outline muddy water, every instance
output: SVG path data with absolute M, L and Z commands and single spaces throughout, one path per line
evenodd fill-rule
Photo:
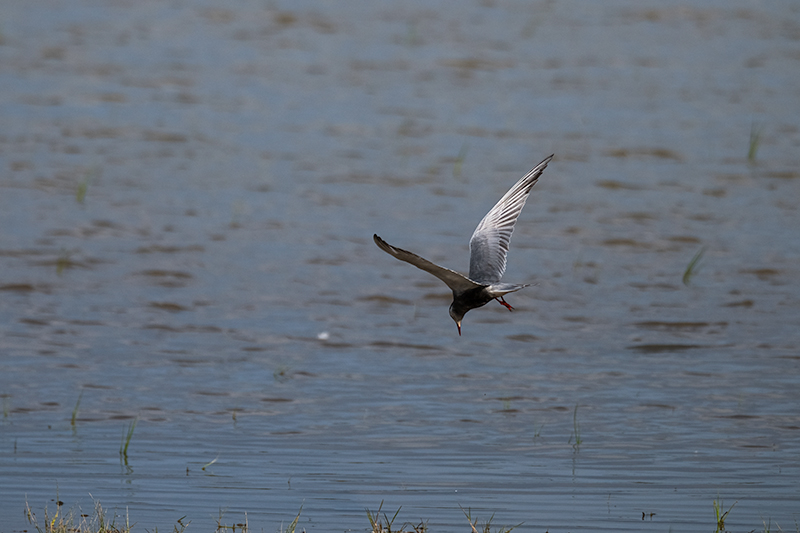
M 176 2 L 4 2 L 0 10 L 0 389 L 0 532 L 31 530 L 23 512 L 27 501 L 40 519 L 56 498 L 86 513 L 97 499 L 110 513 L 128 514 L 138 530 L 171 530 L 179 518 L 199 532 L 247 521 L 253 531 L 274 531 L 301 511 L 300 526 L 308 531 L 365 530 L 365 509 L 401 510 L 395 523 L 427 521 L 431 531 L 467 531 L 461 505 L 477 518 L 526 531 L 707 531 L 714 527 L 712 501 L 737 502 L 725 525 L 745 532 L 772 523 L 792 531 L 800 513 L 800 237 L 800 131 L 800 11 L 795 2 L 527 2 L 401 3 L 238 2 L 228 5 L 189 0 Z M 371 233 L 456 269 L 467 270 L 467 239 L 479 219 L 519 176 L 552 152 L 556 155 L 527 205 L 515 232 L 506 280 L 536 285 L 509 298 L 516 313 L 494 304 L 467 314 L 461 338 L 447 314 L 449 297 L 443 284 L 377 250 Z M 126 457 L 120 455 L 121 435 L 137 419 Z M 702 250 L 697 267 L 683 284 L 687 264 Z

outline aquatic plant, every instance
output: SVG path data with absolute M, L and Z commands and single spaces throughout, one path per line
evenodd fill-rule
M 761 136 L 764 129 L 762 125 L 757 125 L 754 121 L 751 125 L 749 144 L 749 148 L 747 157 L 749 162 L 751 163 L 755 162 L 758 150 L 761 140 Z
M 83 393 L 83 389 L 81 389 L 75 406 L 72 412 L 71 421 L 71 426 L 75 427 L 76 423 L 76 419 L 79 411 L 79 408 Z
M 459 506 L 464 513 L 471 527 L 472 533 L 491 533 L 492 521 L 494 518 L 494 512 L 491 516 L 479 529 L 478 526 L 478 519 L 476 518 L 473 520 L 471 516 L 471 511 L 469 508 L 465 511 L 463 507 Z M 509 533 L 516 528 L 522 525 L 523 523 L 516 524 L 518 525 L 507 527 L 500 527 L 497 531 L 497 533 Z
M 461 172 L 463 164 L 469 148 L 469 146 L 466 142 L 463 143 L 457 156 L 455 159 L 453 167 L 453 177 L 458 179 L 461 175 Z
M 64 270 L 72 265 L 70 258 L 71 254 L 68 250 L 62 249 L 56 262 L 57 275 L 61 276 Z
M 59 499 L 58 492 L 55 499 L 56 507 L 55 514 L 51 516 L 47 506 L 43 512 L 42 523 L 26 499 L 24 511 L 25 517 L 38 533 L 132 533 L 132 528 L 127 511 L 124 516 L 124 524 L 116 524 L 117 519 L 123 517 L 112 512 L 111 517 L 97 500 L 92 499 L 94 506 L 94 514 L 84 513 L 80 509 L 65 511 L 64 503 Z M 371 528 L 370 533 L 427 533 L 428 529 L 427 522 L 421 522 L 417 525 L 404 524 L 398 529 L 392 529 L 401 508 L 390 519 L 386 514 L 380 515 L 384 501 L 381 501 L 378 511 L 373 514 L 367 508 L 367 514 Z M 524 523 L 513 526 L 503 526 L 493 530 L 494 513 L 486 522 L 480 523 L 478 519 L 471 516 L 471 510 L 459 506 L 469 522 L 471 533 L 509 533 Z M 246 512 L 243 522 L 227 525 L 223 523 L 224 510 L 220 509 L 217 521 L 216 533 L 246 533 L 250 530 Z M 718 496 L 713 502 L 716 524 L 715 533 L 723 533 L 728 515 L 738 501 L 725 510 L 722 499 Z M 302 503 L 299 511 L 290 524 L 284 529 L 282 523 L 277 533 L 296 533 L 303 507 Z M 172 529 L 172 533 L 183 533 L 191 522 L 186 520 L 187 516 L 181 516 Z M 767 522 L 762 520 L 764 533 L 772 533 L 771 519 Z M 655 513 L 643 513 L 642 520 L 649 516 L 651 520 Z M 800 533 L 800 526 L 795 519 L 796 532 Z M 775 526 L 778 531 L 783 531 L 777 523 Z M 159 533 L 157 527 L 153 533 Z
M 138 416 L 133 419 L 133 421 L 127 426 L 127 431 L 123 430 L 122 439 L 120 447 L 120 455 L 124 460 L 127 465 L 127 454 L 128 448 L 134 432 L 136 425 L 138 421 Z
M 99 502 L 94 499 L 94 514 L 77 513 L 80 521 L 76 522 L 74 509 L 67 512 L 63 511 L 64 503 L 56 496 L 56 513 L 51 517 L 46 506 L 43 512 L 44 516 L 43 524 L 41 525 L 26 499 L 25 506 L 25 515 L 29 523 L 35 528 L 38 533 L 72 533 L 76 532 L 95 533 L 131 533 L 131 527 L 127 513 L 125 517 L 125 525 L 116 525 L 116 513 L 110 520 Z
M 723 511 L 723 503 L 722 499 L 718 497 L 713 502 L 713 506 L 715 514 L 716 526 L 715 533 L 720 533 L 725 531 L 725 521 L 729 513 L 738 502 L 737 501 L 729 507 L 727 511 Z
M 219 511 L 219 516 L 217 520 L 217 524 L 216 533 L 229 530 L 233 533 L 235 533 L 238 527 L 239 533 L 246 533 L 249 529 L 249 523 L 246 512 L 244 522 L 236 523 L 230 526 L 224 525 L 222 521 L 225 512 L 221 509 Z M 279 533 L 282 533 L 279 529 Z
M 301 515 L 303 505 L 301 504 L 300 508 L 297 515 L 289 525 L 288 525 L 286 529 L 279 528 L 279 533 L 295 533 L 295 530 L 299 521 L 300 513 Z
M 273 376 L 274 380 L 280 383 L 285 382 L 292 378 L 291 370 L 288 366 L 284 365 L 280 365 L 278 368 L 273 371 Z
M 382 522 L 380 518 L 381 510 L 384 502 L 382 500 L 379 508 L 374 515 L 367 509 L 367 515 L 371 528 L 371 533 L 393 533 L 392 527 L 396 518 L 400 511 L 401 507 L 397 510 L 391 519 L 384 513 Z M 421 522 L 416 525 L 405 523 L 401 526 L 399 530 L 393 530 L 397 533 L 413 533 L 422 533 L 427 532 L 427 522 Z M 408 526 L 412 530 L 406 530 Z
M 214 459 L 204 465 L 201 469 L 205 472 L 206 468 L 212 465 L 217 462 L 219 458 L 219 453 Z
M 90 183 L 99 172 L 97 169 L 93 168 L 86 171 L 82 180 L 78 184 L 76 190 L 76 201 L 81 204 L 83 204 L 85 200 L 86 195 L 88 191 L 88 187 Z
M 400 506 L 398 509 L 390 520 L 386 514 L 383 514 L 384 522 L 381 522 L 380 515 L 384 501 L 382 500 L 378 509 L 373 516 L 369 509 L 366 509 L 367 516 L 370 524 L 372 533 L 392 533 L 392 526 L 401 508 Z
M 577 452 L 579 448 L 583 441 L 580 434 L 580 427 L 578 423 L 577 416 L 578 404 L 576 404 L 573 413 L 573 432 L 568 441 L 568 443 L 572 443 L 574 449 Z
M 700 260 L 701 260 L 706 248 L 702 247 L 693 257 L 688 264 L 683 275 L 682 280 L 684 285 L 688 286 L 690 282 L 692 277 L 696 274 L 699 269 L 700 264 Z

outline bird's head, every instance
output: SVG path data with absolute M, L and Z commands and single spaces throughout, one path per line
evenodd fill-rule
M 461 334 L 461 322 L 468 309 L 464 309 L 455 306 L 455 302 L 449 307 L 449 313 L 451 317 L 456 323 L 458 329 L 459 337 Z

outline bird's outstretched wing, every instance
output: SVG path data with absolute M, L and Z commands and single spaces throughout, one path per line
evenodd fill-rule
M 457 272 L 437 265 L 415 254 L 388 244 L 375 234 L 373 238 L 378 247 L 398 259 L 406 262 L 435 276 L 441 280 L 452 290 L 457 293 L 483 286 L 472 281 L 465 276 Z
M 525 204 L 531 190 L 554 155 L 550 155 L 516 183 L 497 203 L 479 223 L 470 240 L 470 263 L 469 278 L 478 282 L 488 284 L 498 282 L 503 276 L 506 266 L 506 261 L 510 240 L 516 220 Z

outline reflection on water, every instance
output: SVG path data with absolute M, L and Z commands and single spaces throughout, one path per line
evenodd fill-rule
M 427 521 L 431 531 L 464 530 L 463 506 L 478 518 L 525 531 L 709 529 L 713 523 L 712 501 L 737 502 L 726 523 L 730 529 L 761 529 L 763 518 L 791 530 L 800 496 L 800 397 L 798 391 L 798 145 L 798 9 L 793 3 L 571 2 L 439 4 L 268 4 L 246 1 L 222 7 L 195 0 L 174 4 L 7 3 L 0 35 L 0 168 L 0 480 L 0 531 L 31 529 L 23 515 L 26 499 L 35 512 L 58 499 L 88 511 L 94 498 L 144 529 L 167 529 L 183 516 L 200 530 L 247 521 L 252 529 L 275 530 L 303 509 L 299 525 L 308 531 L 366 530 L 365 509 L 402 510 L 397 521 Z M 450 297 L 444 284 L 388 258 L 371 241 L 372 232 L 455 270 L 467 271 L 467 240 L 478 220 L 522 173 L 553 151 L 553 160 L 517 225 L 508 266 L 509 279 L 535 284 L 514 298 L 515 313 L 491 305 L 474 312 L 461 339 L 447 314 Z M 119 444 L 136 419 L 125 460 Z

